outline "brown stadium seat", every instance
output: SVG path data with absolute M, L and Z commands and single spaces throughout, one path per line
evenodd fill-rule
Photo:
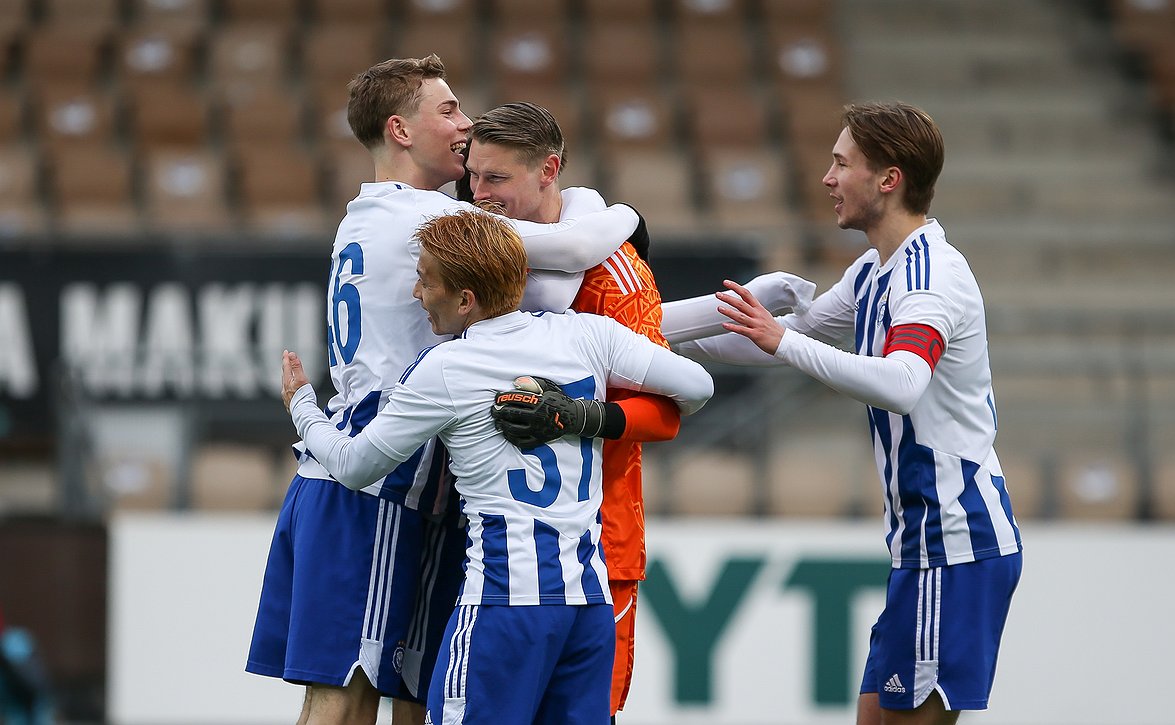
M 120 22 L 120 0 L 41 0 L 44 14 L 43 22 L 49 25 L 74 26 L 84 27 L 92 31 L 107 33 L 115 29 Z
M 1157 519 L 1165 521 L 1175 521 L 1175 452 L 1165 450 L 1160 453 L 1153 467 L 1152 515 Z
M 566 20 L 568 0 L 492 0 L 491 8 L 493 16 L 498 25 L 503 27 L 515 24 L 522 24 L 530 26 L 537 24 L 545 26 L 561 23 Z
M 6 89 L 0 91 L 0 148 L 21 140 L 24 132 L 24 98 L 19 94 Z
M 311 134 L 319 144 L 328 147 L 338 146 L 347 147 L 353 146 L 362 151 L 362 146 L 357 142 L 351 132 L 347 117 L 348 90 L 345 83 L 332 82 L 318 84 L 310 88 L 308 98 L 309 113 L 311 120 Z
M 1129 461 L 1111 453 L 1099 454 L 1088 452 L 1080 455 L 1067 456 L 1060 466 L 1058 473 L 1058 513 L 1060 518 L 1068 520 L 1121 520 L 1134 518 L 1138 514 L 1139 500 L 1139 489 L 1137 472 Z
M 351 146 L 337 145 L 324 150 L 323 164 L 327 194 L 327 214 L 329 218 L 341 219 L 345 211 L 346 204 L 357 196 L 362 183 L 374 181 L 374 170 L 372 157 L 359 143 L 353 142 Z
M 220 0 L 220 4 L 224 21 L 231 24 L 243 23 L 247 24 L 256 23 L 268 25 L 278 25 L 288 27 L 300 21 L 300 0 Z
M 816 28 L 829 29 L 831 25 L 835 6 L 827 0 L 787 0 L 783 2 L 764 2 L 760 4 L 764 18 L 770 27 L 779 28 Z
M 1050 513 L 1048 509 L 1050 502 L 1046 484 L 1044 462 L 1038 457 L 1030 453 L 1022 453 L 1000 453 L 999 457 L 1005 480 L 1005 484 L 1011 497 L 1014 513 L 1019 521 L 1044 518 Z
M 123 152 L 114 147 L 94 145 L 63 149 L 51 155 L 48 163 L 52 194 L 55 204 L 54 220 L 60 230 L 69 234 L 112 236 L 125 236 L 138 230 L 139 216 L 134 204 L 131 162 Z
M 704 84 L 712 85 L 746 83 L 751 76 L 751 56 L 749 40 L 741 25 L 688 25 L 680 28 L 674 35 L 672 43 L 675 73 L 680 82 L 686 87 Z
M 304 133 L 306 110 L 302 98 L 295 92 L 268 87 L 249 87 L 226 93 L 220 100 L 222 127 L 225 141 L 231 147 L 248 146 L 258 144 L 288 146 L 293 146 L 301 141 Z
M 650 22 L 654 20 L 657 14 L 656 10 L 657 0 L 582 0 L 584 17 L 591 22 L 616 21 L 635 21 Z
M 298 236 L 322 236 L 325 232 L 319 184 L 319 166 L 316 158 L 296 147 L 270 145 L 237 148 L 232 156 L 243 219 L 252 231 L 274 234 L 281 237 Z
M 826 30 L 819 28 L 801 28 L 783 27 L 769 29 L 766 57 L 768 77 L 784 97 L 790 98 L 793 90 L 802 93 L 808 92 L 812 89 L 820 89 L 842 95 L 842 63 L 840 49 L 833 35 Z
M 668 94 L 650 87 L 593 86 L 589 91 L 588 106 L 591 117 L 593 135 L 601 149 L 630 148 L 668 148 L 675 142 L 677 116 L 674 98 Z
M 702 450 L 674 456 L 673 464 L 658 472 L 659 478 L 651 487 L 659 498 L 665 501 L 664 507 L 674 516 L 746 516 L 754 513 L 756 480 L 754 463 L 750 456 L 736 453 Z M 715 485 L 715 481 L 721 481 L 722 485 Z
M 197 61 L 197 51 L 202 39 L 199 30 L 189 27 L 161 24 L 141 25 L 126 29 L 118 38 L 116 66 L 120 80 L 129 86 L 144 83 L 163 82 L 180 85 L 193 83 L 196 79 Z
M 171 27 L 193 30 L 203 29 L 209 24 L 211 0 L 131 0 L 132 16 L 137 23 L 153 26 L 165 25 Z
M 756 228 L 777 230 L 790 221 L 788 191 L 785 166 L 779 153 L 767 148 L 738 148 L 706 147 L 701 153 L 702 183 L 713 219 L 728 228 Z
M 305 83 L 313 87 L 331 84 L 344 88 L 359 73 L 385 58 L 384 30 L 382 24 L 364 23 L 337 23 L 313 25 L 303 33 L 301 59 L 302 77 Z
M 209 79 L 213 86 L 218 89 L 258 85 L 274 85 L 284 81 L 290 67 L 290 36 L 288 31 L 278 25 L 260 24 L 223 26 L 209 37 L 208 67 Z
M 619 83 L 638 85 L 653 85 L 661 75 L 661 57 L 660 36 L 654 25 L 619 21 L 590 23 L 583 37 L 583 74 L 588 83 L 596 87 Z
M 173 507 L 175 483 L 173 468 L 168 462 L 157 457 L 122 453 L 100 457 L 96 465 L 110 509 L 117 511 L 158 511 Z
M 162 83 L 140 84 L 129 91 L 128 107 L 131 133 L 136 146 L 142 148 L 194 148 L 204 146 L 210 138 L 209 104 L 205 94 L 192 87 Z
M 748 0 L 710 0 L 702 2 L 695 0 L 672 0 L 670 11 L 673 22 L 679 26 L 704 26 L 709 27 L 738 25 L 745 22 Z
M 436 53 L 445 65 L 447 78 L 450 85 L 472 85 L 478 74 L 474 50 L 477 46 L 473 24 L 465 17 L 461 17 L 453 24 L 427 16 L 421 19 L 398 25 L 394 34 L 390 56 L 419 58 Z
M 146 220 L 151 228 L 158 231 L 183 233 L 192 232 L 222 232 L 232 227 L 227 202 L 227 178 L 226 165 L 222 156 L 207 149 L 180 150 L 150 149 L 143 154 L 140 172 L 143 180 Z
M 276 510 L 281 500 L 273 453 L 260 447 L 225 443 L 209 443 L 200 446 L 193 455 L 191 463 L 191 505 L 193 509 L 203 511 L 261 511 Z
M 567 82 L 569 49 L 560 30 L 552 26 L 540 27 L 530 25 L 523 27 L 504 27 L 495 32 L 490 43 L 488 64 L 495 78 L 501 82 L 510 84 L 529 83 L 540 85 L 552 85 Z
M 309 6 L 312 19 L 312 23 L 341 24 L 352 25 L 362 24 L 372 27 L 384 24 L 388 20 L 386 0 L 310 0 Z
M 685 119 L 691 141 L 699 151 L 713 145 L 732 147 L 760 147 L 770 140 L 768 109 L 766 102 L 746 84 L 732 83 L 728 85 L 694 87 L 684 94 Z
M 115 99 L 109 93 L 86 87 L 71 87 L 66 85 L 54 87 L 48 86 L 41 89 L 36 93 L 35 112 L 35 126 L 39 140 L 48 146 L 108 144 L 113 142 L 116 130 L 115 121 L 117 111 Z
M 852 435 L 845 433 L 806 434 L 793 437 L 774 449 L 767 465 L 769 484 L 767 500 L 767 513 L 777 516 L 836 518 L 862 512 L 862 507 L 874 505 L 877 478 L 872 453 L 867 440 L 852 431 Z
M 694 180 L 687 158 L 676 149 L 657 150 L 653 149 L 616 149 L 603 156 L 601 174 L 606 200 L 631 204 L 645 217 L 653 234 L 663 231 L 667 233 L 691 230 L 695 226 L 696 216 L 693 200 Z
M 476 15 L 478 0 L 398 0 L 397 4 L 404 17 L 413 23 L 423 21 L 429 22 L 442 21 L 452 24 L 472 22 Z
M 102 30 L 81 24 L 42 26 L 29 31 L 25 40 L 23 64 L 25 81 L 32 87 L 43 87 L 63 84 L 78 85 L 89 85 L 95 83 L 102 71 L 102 62 L 108 37 Z
M 9 236 L 25 233 L 36 233 L 44 230 L 46 221 L 40 197 L 39 186 L 40 172 L 37 155 L 28 149 L 20 147 L 0 147 L 0 236 Z

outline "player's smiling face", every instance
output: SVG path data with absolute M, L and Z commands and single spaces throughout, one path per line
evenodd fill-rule
M 413 296 L 418 299 L 426 312 L 434 334 L 441 335 L 457 335 L 465 330 L 466 316 L 460 312 L 463 293 L 459 290 L 451 290 L 443 282 L 439 273 L 439 265 L 435 257 L 425 250 L 421 250 L 417 266 L 418 278 L 413 291 Z
M 420 87 L 421 99 L 419 109 L 411 116 L 404 119 L 411 134 L 413 159 L 429 178 L 431 188 L 438 188 L 449 182 L 460 178 L 464 173 L 463 151 L 467 142 L 471 121 L 460 109 L 458 101 L 444 79 L 424 79 Z
M 870 169 L 868 161 L 853 139 L 849 130 L 845 128 L 841 133 L 833 148 L 833 162 L 823 181 L 834 203 L 838 226 L 843 229 L 853 229 L 867 232 L 878 224 L 883 214 L 883 197 L 878 188 L 885 176 L 883 172 Z
M 470 188 L 476 201 L 488 201 L 501 205 L 507 217 L 537 222 L 558 221 L 541 218 L 542 192 L 545 185 L 543 164 L 530 169 L 516 149 L 503 145 L 481 142 L 474 139 L 471 143 L 468 160 L 466 166 L 470 174 Z

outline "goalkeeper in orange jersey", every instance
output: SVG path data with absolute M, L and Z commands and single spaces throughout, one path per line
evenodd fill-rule
M 644 511 L 641 484 L 641 441 L 668 440 L 677 434 L 681 417 L 676 405 L 661 396 L 608 389 L 607 402 L 568 400 L 560 422 L 572 427 L 558 432 L 605 438 L 603 460 L 602 538 L 616 618 L 617 640 L 611 703 L 613 717 L 627 697 L 633 666 L 637 583 L 645 577 Z M 602 204 L 595 192 L 580 188 L 562 191 L 557 179 L 566 159 L 561 129 L 549 111 L 530 103 L 511 103 L 490 110 L 474 122 L 467 166 L 470 193 L 475 201 L 497 203 L 508 217 L 536 221 L 558 221 L 581 204 Z M 523 298 L 523 309 L 570 309 L 609 316 L 661 345 L 669 347 L 661 331 L 661 300 L 652 272 L 642 256 L 647 250 L 647 236 L 627 242 L 608 260 L 582 274 L 533 271 L 531 275 L 544 275 L 544 289 L 556 291 L 555 296 L 540 300 Z M 557 386 L 540 378 L 527 380 L 534 394 L 558 392 Z M 511 441 L 527 447 L 526 431 Z M 511 438 L 508 421 L 502 430 Z M 613 412 L 606 418 L 603 414 L 606 407 Z
M 615 611 L 616 643 L 611 706 L 613 715 L 623 707 L 631 684 L 638 582 L 644 579 L 646 561 L 644 509 L 641 480 L 641 442 L 668 440 L 677 434 L 680 424 L 679 408 L 665 397 L 609 388 L 605 401 L 570 399 L 552 381 L 524 375 L 515 381 L 516 389 L 499 394 L 493 412 L 497 425 L 507 439 L 525 449 L 568 435 L 604 438 L 603 469 L 602 539 Z M 555 222 L 605 206 L 598 192 L 583 188 L 561 189 L 558 178 L 567 160 L 560 125 L 547 110 L 531 103 L 509 103 L 488 111 L 473 123 L 465 177 L 457 191 L 468 200 L 495 207 L 509 217 L 538 222 Z M 649 242 L 643 219 L 633 236 L 603 263 L 582 273 L 530 270 L 529 279 L 543 284 L 528 284 L 522 310 L 571 310 L 609 316 L 660 345 L 721 333 L 725 320 L 711 295 L 663 305 L 652 271 L 646 261 Z M 747 283 L 766 306 L 776 310 L 806 308 L 816 285 L 792 275 L 774 271 Z

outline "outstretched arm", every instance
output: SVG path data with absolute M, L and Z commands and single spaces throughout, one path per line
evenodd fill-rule
M 712 294 L 661 304 L 663 317 L 661 330 L 671 345 L 721 334 L 728 319 L 718 311 L 718 302 Z M 787 310 L 804 311 L 811 305 L 816 288 L 815 283 L 798 276 L 780 271 L 758 275 L 744 286 L 773 314 L 780 314 Z

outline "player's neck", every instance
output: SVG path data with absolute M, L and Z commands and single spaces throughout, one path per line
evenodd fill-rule
M 909 236 L 917 229 L 927 223 L 927 219 L 925 215 L 902 211 L 885 215 L 880 219 L 875 227 L 867 231 L 866 235 L 870 245 L 877 249 L 882 265 L 886 262 L 902 245 Z
M 562 208 L 562 199 L 558 185 L 553 184 L 542 191 L 542 200 L 536 213 L 535 218 L 531 220 L 540 223 L 556 223 L 561 220 Z

